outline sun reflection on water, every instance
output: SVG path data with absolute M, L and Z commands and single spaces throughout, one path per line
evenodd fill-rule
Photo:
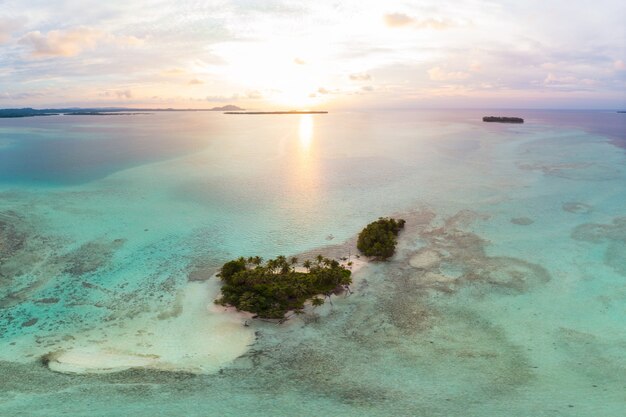
M 305 114 L 300 116 L 299 129 L 299 136 L 300 146 L 302 150 L 307 151 L 310 147 L 312 142 L 313 136 L 313 119 L 311 114 Z
M 305 213 L 313 207 L 319 192 L 319 172 L 317 147 L 315 146 L 314 135 L 314 120 L 312 114 L 300 115 L 297 134 L 297 141 L 293 143 L 296 147 L 296 151 L 291 161 L 291 182 L 294 195 L 299 196 L 295 199 L 298 212 Z

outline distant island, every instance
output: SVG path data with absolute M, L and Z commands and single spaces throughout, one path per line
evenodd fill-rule
M 234 105 L 227 105 L 223 106 L 204 109 L 195 109 L 191 108 L 185 109 L 163 108 L 133 108 L 115 107 L 93 108 L 57 108 L 45 109 L 23 108 L 14 108 L 0 109 L 0 118 L 17 118 L 26 117 L 47 116 L 70 115 L 76 116 L 91 115 L 127 115 L 148 114 L 154 112 L 184 112 L 207 111 L 243 111 L 244 109 Z
M 327 114 L 329 111 L 266 111 L 227 111 L 223 114 L 249 115 L 264 115 L 271 114 L 269 115 L 286 114 Z
M 623 111 L 617 111 L 617 113 L 626 113 L 626 111 L 622 110 Z
M 483 122 L 491 122 L 510 123 L 524 123 L 524 119 L 517 117 L 510 117 L 490 116 L 486 116 L 482 118 Z
M 110 116 L 117 116 L 140 115 L 147 115 L 153 113 L 141 112 L 108 112 L 88 111 L 77 111 L 79 112 L 64 113 L 64 115 L 74 116 L 77 115 L 88 115 L 105 116 L 109 115 Z
M 224 106 L 218 107 L 214 107 L 209 110 L 211 111 L 242 111 L 246 109 L 244 109 L 234 105 L 226 105 Z

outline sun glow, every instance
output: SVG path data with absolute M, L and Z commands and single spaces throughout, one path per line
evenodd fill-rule
M 305 109 L 317 106 L 327 101 L 327 97 L 319 93 L 320 89 L 329 83 L 328 76 L 328 51 L 321 45 L 317 43 L 304 44 L 284 41 L 245 43 L 224 43 L 216 47 L 216 52 L 230 64 L 221 69 L 224 76 L 234 83 L 246 85 L 250 93 L 247 98 L 254 99 L 259 99 L 285 107 L 289 110 Z
M 299 127 L 299 140 L 300 146 L 303 151 L 308 151 L 311 145 L 313 137 L 313 116 L 310 114 L 305 114 L 300 116 Z

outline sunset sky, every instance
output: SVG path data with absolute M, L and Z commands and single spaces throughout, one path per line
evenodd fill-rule
M 93 106 L 210 107 L 233 103 L 248 108 L 326 108 L 330 109 L 456 107 L 625 108 L 626 74 L 626 7 L 623 0 L 534 0 L 382 1 L 378 0 L 334 1 L 215 0 L 211 1 L 115 0 L 0 0 L 0 107 Z

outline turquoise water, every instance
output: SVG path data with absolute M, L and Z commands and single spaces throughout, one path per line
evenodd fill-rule
M 626 190 L 625 115 L 611 112 L 514 111 L 527 121 L 522 125 L 483 124 L 483 111 L 341 112 L 310 116 L 229 116 L 213 113 L 164 113 L 130 116 L 66 116 L 0 121 L 0 406 L 0 415 L 159 415 L 520 416 L 620 416 L 626 411 Z M 355 254 L 350 238 L 377 216 L 398 214 L 408 220 L 396 256 L 387 264 L 368 264 L 354 274 L 354 294 L 281 325 L 259 322 L 243 327 L 244 317 L 207 306 L 216 290 L 214 272 L 225 260 L 242 255 L 276 256 L 323 250 L 342 256 Z

